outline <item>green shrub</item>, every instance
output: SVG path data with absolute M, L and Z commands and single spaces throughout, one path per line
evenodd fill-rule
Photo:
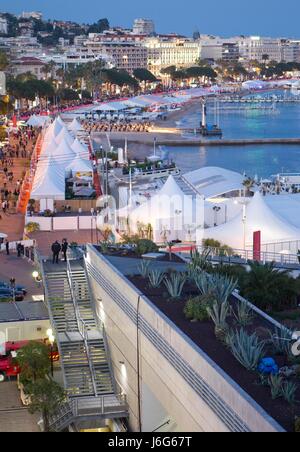
M 300 433 L 300 417 L 296 417 L 295 420 L 295 432 L 296 432 Z
M 287 381 L 285 381 L 282 386 L 282 395 L 285 400 L 291 405 L 295 405 L 296 401 L 296 399 L 297 385 L 291 382 Z
M 30 234 L 35 232 L 40 231 L 40 225 L 38 223 L 32 222 L 30 222 L 26 224 L 25 228 L 27 233 Z
M 208 308 L 212 305 L 213 301 L 211 297 L 209 296 L 199 296 L 201 297 L 197 297 L 189 299 L 184 309 L 184 313 L 187 319 L 191 320 L 192 321 L 198 321 L 202 322 L 207 320 L 209 319 Z
M 141 239 L 136 241 L 136 253 L 141 256 L 142 255 L 149 253 L 154 253 L 158 252 L 159 249 L 155 243 L 150 240 L 145 239 Z
M 277 375 L 271 375 L 269 379 L 269 384 L 271 391 L 272 400 L 275 400 L 282 397 L 282 386 L 283 380 L 281 376 Z
M 252 309 L 245 303 L 243 302 L 238 302 L 237 308 L 236 310 L 232 310 L 233 315 L 238 325 L 242 327 L 245 327 L 249 325 L 253 322 L 254 316 Z
M 139 266 L 138 269 L 140 273 L 143 278 L 147 278 L 149 273 L 151 262 L 146 260 L 142 260 L 142 261 Z

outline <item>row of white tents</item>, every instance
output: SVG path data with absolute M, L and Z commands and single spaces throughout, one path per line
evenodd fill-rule
M 200 244 L 204 238 L 214 239 L 235 249 L 252 248 L 254 232 L 260 231 L 262 244 L 278 244 L 286 242 L 296 243 L 300 241 L 300 230 L 272 209 L 260 193 L 256 192 L 252 198 L 240 198 L 240 206 L 232 217 L 225 223 L 215 227 L 205 227 L 205 216 L 208 209 L 213 208 L 201 193 L 197 196 L 192 197 L 185 194 L 173 176 L 169 176 L 168 180 L 158 193 L 141 206 L 131 209 L 123 209 L 119 213 L 119 218 L 129 217 L 124 223 L 129 222 L 132 230 L 137 229 L 139 224 L 151 224 L 155 241 L 162 242 L 165 234 L 169 240 L 196 241 Z M 232 198 L 232 203 L 238 202 Z M 298 250 L 293 250 L 296 254 Z
M 44 199 L 61 200 L 65 200 L 65 181 L 67 177 L 74 176 L 78 173 L 92 173 L 92 165 L 89 156 L 89 152 L 86 146 L 76 138 L 76 134 L 81 128 L 80 124 L 76 119 L 69 125 L 69 130 L 59 116 L 54 122 L 45 129 L 43 133 L 43 140 L 41 152 L 37 165 L 31 194 L 31 198 L 38 200 Z

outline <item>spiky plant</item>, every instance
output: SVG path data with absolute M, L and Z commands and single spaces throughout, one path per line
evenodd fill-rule
M 189 265 L 189 269 L 190 268 L 197 271 L 207 271 L 211 269 L 212 265 L 209 261 L 209 257 L 211 253 L 211 250 L 207 249 L 208 250 L 204 250 L 201 254 L 198 250 L 192 250 L 191 253 L 191 261 Z
M 283 380 L 281 376 L 277 375 L 271 375 L 268 382 L 271 390 L 272 399 L 275 400 L 282 397 L 282 388 Z
M 229 297 L 236 288 L 237 286 L 237 280 L 221 275 L 216 274 L 212 276 L 212 282 L 214 289 L 214 293 L 217 301 L 221 304 L 225 302 L 227 302 Z
M 165 275 L 165 273 L 160 270 L 156 269 L 152 270 L 151 270 L 148 275 L 150 287 L 155 288 L 159 288 L 161 285 L 164 279 Z
M 202 272 L 203 273 L 196 273 L 195 276 L 194 281 L 201 295 L 206 295 L 212 293 L 213 289 L 212 278 L 212 276 L 206 273 Z
M 165 286 L 169 294 L 171 299 L 176 299 L 180 298 L 185 284 L 186 282 L 187 277 L 185 273 L 174 272 L 168 277 L 165 276 L 164 281 Z
M 143 278 L 147 278 L 149 273 L 151 262 L 146 260 L 142 260 L 142 261 L 139 266 L 138 269 L 140 273 Z
M 288 358 L 291 354 L 291 352 L 292 332 L 284 328 L 276 328 L 276 329 L 273 335 L 271 331 L 270 334 L 271 339 L 274 349 L 275 353 L 282 355 L 288 356 Z
M 226 303 L 219 304 L 216 300 L 212 307 L 208 307 L 207 310 L 210 317 L 214 323 L 215 325 L 215 333 L 217 338 L 221 340 L 225 340 L 228 330 L 227 318 L 230 312 L 230 306 Z
M 294 406 L 296 402 L 296 393 L 298 388 L 297 385 L 292 382 L 286 381 L 283 384 L 281 389 L 283 398 L 291 405 Z
M 232 352 L 235 357 L 240 363 L 244 367 L 249 371 L 253 371 L 257 370 L 258 365 L 263 357 L 264 353 L 264 343 L 260 342 L 256 334 L 248 335 L 246 331 L 243 328 L 231 334 L 228 340 L 229 345 Z
M 238 325 L 242 327 L 245 327 L 249 325 L 253 322 L 254 317 L 252 309 L 245 303 L 243 302 L 239 302 L 236 310 L 232 309 L 232 313 Z

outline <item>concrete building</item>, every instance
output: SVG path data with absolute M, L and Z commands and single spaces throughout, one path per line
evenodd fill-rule
M 50 327 L 50 323 L 47 309 L 43 302 L 24 302 L 12 303 L 0 303 L 0 334 L 5 342 L 15 341 L 36 340 L 47 339 L 47 331 Z
M 231 62 L 238 61 L 239 57 L 239 48 L 237 43 L 217 38 L 209 38 L 211 39 L 201 40 L 201 59 L 213 60 L 216 61 L 221 60 Z
M 127 397 L 129 412 L 129 426 L 132 431 L 152 432 L 157 429 L 161 432 L 269 432 L 283 431 L 279 424 L 273 419 L 221 369 L 159 309 L 127 279 L 125 275 L 136 274 L 138 262 L 131 259 L 102 256 L 96 247 L 88 245 L 86 264 L 98 316 L 103 323 L 106 332 L 115 378 Z M 170 268 L 170 263 L 165 263 L 167 267 Z
M 13 61 L 12 65 L 13 67 L 12 72 L 13 72 L 15 76 L 23 74 L 29 72 L 35 75 L 39 80 L 44 78 L 45 74 L 41 71 L 44 66 L 44 62 L 37 58 L 33 57 L 24 56 Z
M 238 45 L 241 59 L 245 61 L 251 61 L 255 60 L 261 62 L 265 61 L 263 57 L 267 55 L 269 61 L 282 62 L 282 40 L 280 39 L 269 38 L 256 36 L 251 37 L 241 38 L 235 38 Z
M 33 11 L 31 12 L 22 12 L 21 17 L 23 19 L 31 19 L 42 20 L 43 18 L 43 14 L 41 12 Z
M 148 69 L 156 75 L 159 75 L 162 69 L 173 65 L 179 68 L 187 67 L 193 65 L 200 56 L 201 54 L 201 46 L 200 42 L 185 38 L 175 36 L 173 37 L 162 37 L 150 38 L 145 41 L 145 46 L 148 51 Z
M 133 27 L 133 33 L 136 34 L 140 35 L 145 35 L 149 36 L 155 34 L 155 26 L 153 20 L 147 19 L 135 19 Z
M 0 17 L 0 34 L 2 34 L 7 35 L 8 33 L 8 23 L 6 18 L 2 17 Z

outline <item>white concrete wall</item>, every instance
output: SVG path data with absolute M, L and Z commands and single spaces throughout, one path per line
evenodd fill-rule
M 148 339 L 107 293 L 94 278 L 90 278 L 91 284 L 95 298 L 98 315 L 103 320 L 108 338 L 116 379 L 127 395 L 130 409 L 130 425 L 133 430 L 139 431 L 139 405 L 143 414 L 147 401 L 140 389 L 140 405 L 139 401 L 139 388 L 145 385 L 153 392 L 165 411 L 177 423 L 177 431 L 182 432 L 204 431 L 209 432 L 228 432 L 229 428 L 198 394 L 189 383 Z M 139 310 L 140 314 L 147 322 L 178 354 L 219 396 L 229 408 L 236 413 L 252 432 L 271 432 L 280 430 L 279 426 L 243 391 L 196 346 L 178 330 L 174 324 L 167 319 L 143 296 L 121 275 L 92 247 L 88 245 L 88 253 L 87 262 L 93 265 L 93 271 L 97 271 L 111 283 L 121 295 L 125 296 L 131 307 Z M 149 424 L 149 419 L 141 414 L 142 431 Z M 138 386 L 138 374 L 141 378 Z
M 40 231 L 65 230 L 90 230 L 91 228 L 96 229 L 96 224 L 95 217 L 90 216 L 86 216 L 62 217 L 55 217 L 51 218 L 45 217 L 34 217 L 27 216 L 25 224 L 32 222 L 37 223 L 40 227 Z
M 31 321 L 9 322 L 4 322 L 0 323 L 0 335 L 4 335 L 6 341 L 17 341 L 34 340 L 45 339 L 47 336 L 46 332 L 51 326 L 49 320 L 38 320 L 36 321 Z

